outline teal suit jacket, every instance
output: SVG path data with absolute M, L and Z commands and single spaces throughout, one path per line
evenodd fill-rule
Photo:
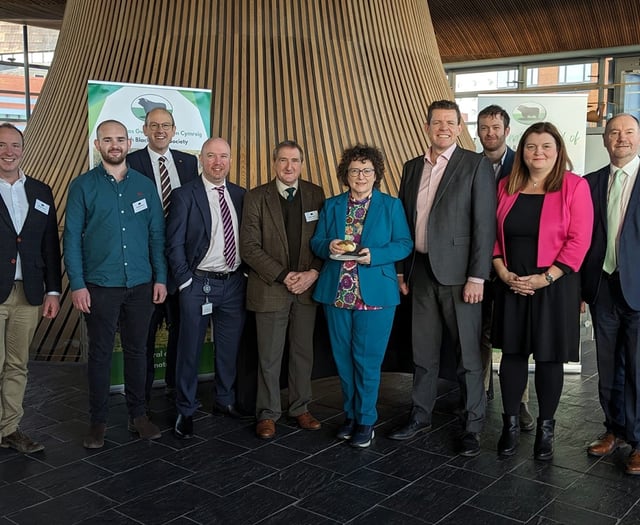
M 359 265 L 358 270 L 361 294 L 365 304 L 372 306 L 394 306 L 400 303 L 399 291 L 395 263 L 407 257 L 414 248 L 402 203 L 397 199 L 374 189 L 364 225 L 360 245 L 370 249 L 371 257 L 371 265 Z M 338 287 L 342 263 L 329 258 L 329 243 L 335 239 L 345 239 L 345 224 L 349 192 L 327 199 L 321 212 L 315 234 L 311 240 L 311 247 L 315 254 L 325 260 L 313 296 L 316 301 L 327 304 L 334 304 Z

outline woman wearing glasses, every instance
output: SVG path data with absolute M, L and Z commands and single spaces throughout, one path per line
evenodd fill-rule
M 381 366 L 392 327 L 396 305 L 400 302 L 397 277 L 394 263 L 407 257 L 411 252 L 413 245 L 401 201 L 378 190 L 384 174 L 384 161 L 382 153 L 376 148 L 364 145 L 357 145 L 344 151 L 337 169 L 338 179 L 349 191 L 327 200 L 321 212 L 315 234 L 311 240 L 312 251 L 325 260 L 313 297 L 324 306 L 333 353 L 342 385 L 345 420 L 337 434 L 338 439 L 348 440 L 353 447 L 369 447 L 374 436 L 374 425 L 377 419 L 376 405 L 379 387 Z

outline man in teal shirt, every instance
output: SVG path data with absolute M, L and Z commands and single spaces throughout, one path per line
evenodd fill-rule
M 83 446 L 91 449 L 103 447 L 107 420 L 111 359 L 116 331 L 119 327 L 124 357 L 125 395 L 129 417 L 128 428 L 147 440 L 161 437 L 159 428 L 149 420 L 145 412 L 146 331 L 140 328 L 148 326 L 154 304 L 165 300 L 167 270 L 164 255 L 164 214 L 154 183 L 143 175 L 127 167 L 126 158 L 131 143 L 124 125 L 117 121 L 107 120 L 99 124 L 94 144 L 103 159 L 100 165 L 72 181 L 69 188 L 64 233 L 64 258 L 75 308 L 84 313 L 89 337 L 88 370 L 91 424 Z

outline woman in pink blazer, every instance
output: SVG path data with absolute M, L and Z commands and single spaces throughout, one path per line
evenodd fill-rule
M 593 222 L 593 208 L 587 182 L 566 168 L 572 168 L 562 137 L 554 125 L 546 122 L 539 122 L 529 127 L 520 139 L 510 176 L 499 183 L 497 214 L 497 235 L 493 263 L 499 282 L 494 309 L 492 340 L 493 346 L 502 349 L 500 376 L 503 405 L 503 428 L 497 450 L 502 457 L 515 454 L 519 439 L 519 405 L 528 377 L 528 361 L 531 354 L 536 362 L 535 381 L 539 410 L 533 456 L 539 460 L 551 460 L 553 453 L 554 417 L 563 387 L 563 362 L 579 360 L 579 333 L 580 281 L 578 271 L 589 247 Z

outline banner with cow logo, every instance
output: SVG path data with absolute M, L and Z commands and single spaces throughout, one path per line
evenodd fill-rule
M 508 94 L 478 95 L 478 111 L 492 104 L 496 104 L 505 109 L 511 118 L 510 126 L 511 130 L 506 143 L 515 150 L 523 132 L 533 123 L 541 121 L 547 121 L 553 123 L 561 132 L 576 173 L 583 175 L 585 164 L 585 152 L 587 139 L 586 132 L 586 119 L 588 95 L 584 93 L 566 94 Z M 477 151 L 482 152 L 482 146 L 477 140 Z
M 142 129 L 146 113 L 155 108 L 167 109 L 174 116 L 176 130 L 170 148 L 198 155 L 202 145 L 209 137 L 211 126 L 211 90 L 138 84 L 95 81 L 88 81 L 89 155 L 91 169 L 100 162 L 100 157 L 93 144 L 98 124 L 106 119 L 114 119 L 123 123 L 127 128 L 132 144 L 130 152 L 146 147 L 147 141 Z
M 198 156 L 203 143 L 209 138 L 211 126 L 211 90 L 96 81 L 88 81 L 88 104 L 89 134 L 88 141 L 90 168 L 96 167 L 101 159 L 94 146 L 97 126 L 106 119 L 116 119 L 125 125 L 132 143 L 130 152 L 147 147 L 147 138 L 142 131 L 146 115 L 151 109 L 160 108 L 170 111 L 175 121 L 176 131 L 169 147 Z M 161 320 L 156 336 L 156 346 L 154 355 L 155 383 L 164 384 L 166 364 L 166 351 L 168 335 L 165 320 Z M 122 350 L 119 335 L 115 342 L 111 371 L 111 391 L 122 391 L 124 382 L 124 367 Z M 199 368 L 199 378 L 211 377 L 214 369 L 214 343 L 208 335 L 204 343 Z

